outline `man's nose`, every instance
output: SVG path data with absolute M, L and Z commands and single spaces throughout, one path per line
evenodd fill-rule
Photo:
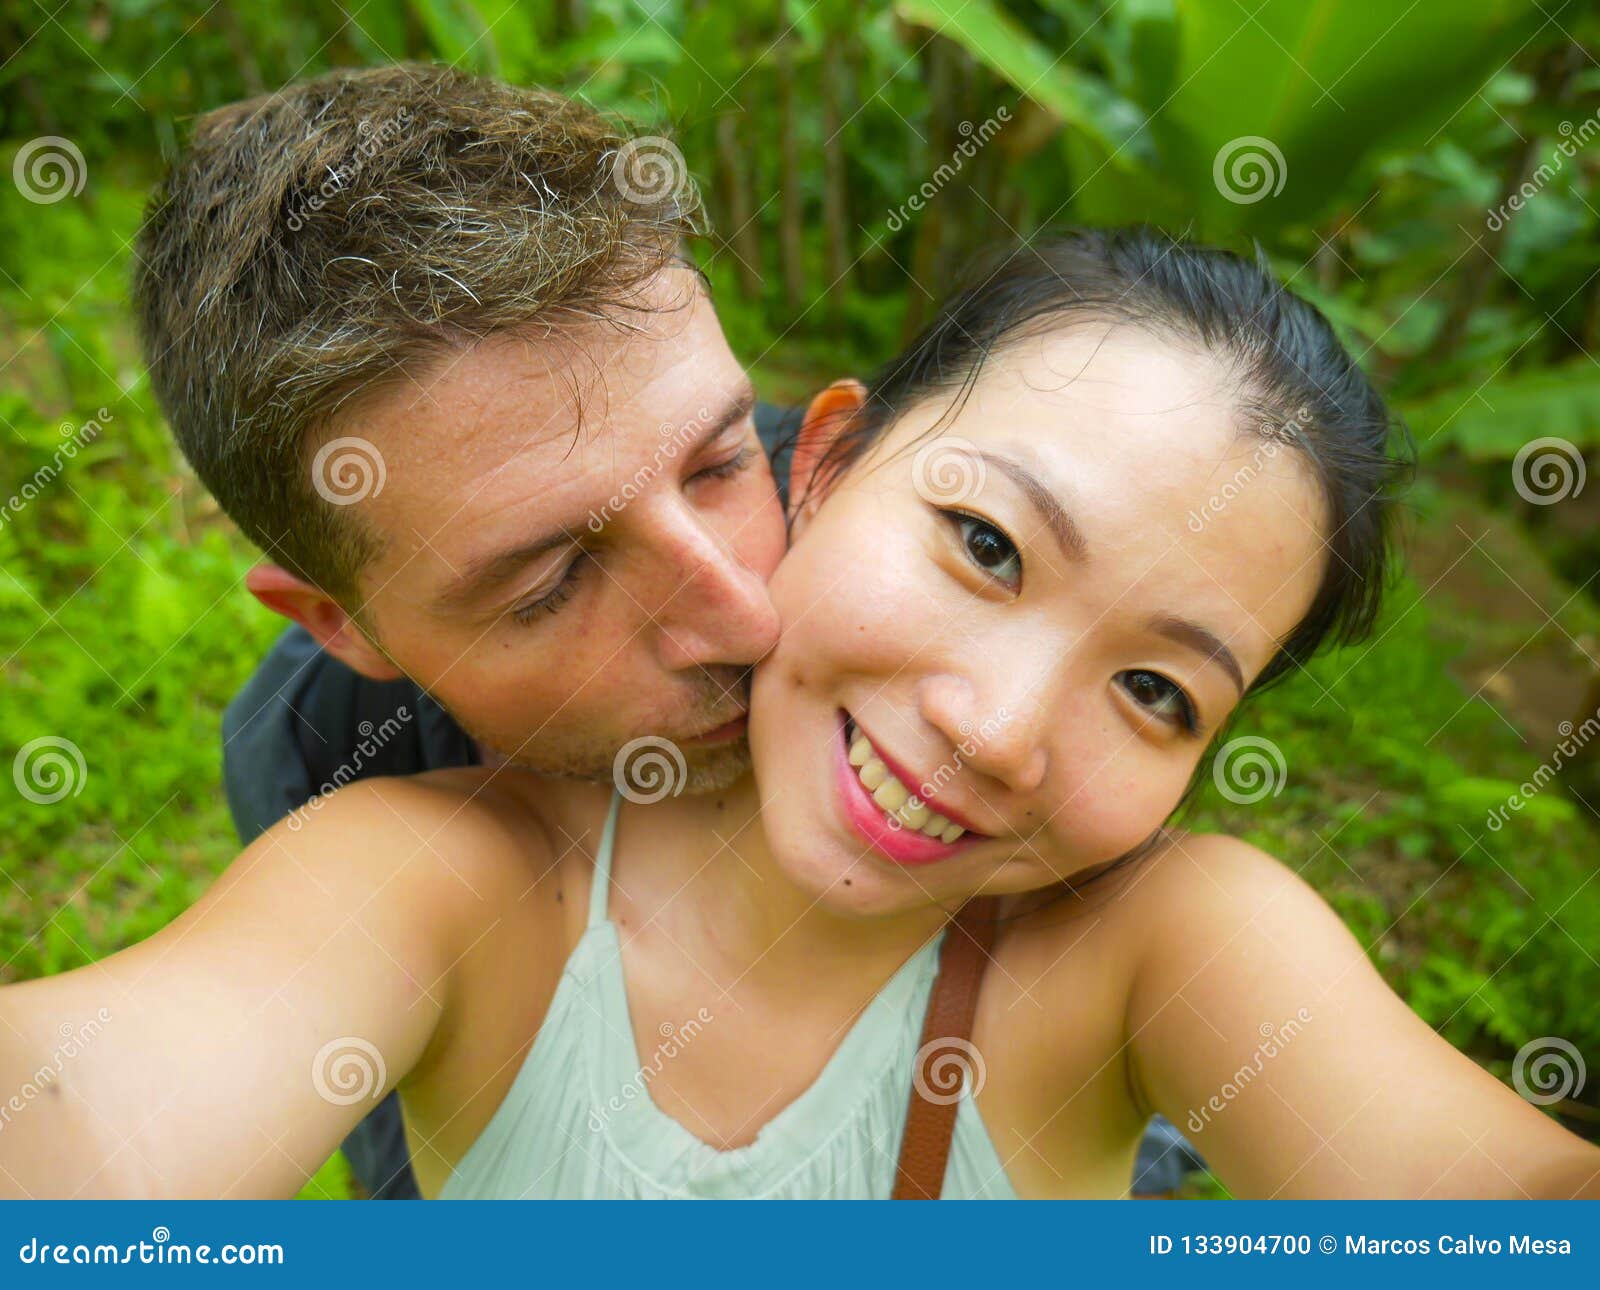
M 659 658 L 670 671 L 719 665 L 748 666 L 762 659 L 777 643 L 780 623 L 764 579 L 741 561 L 725 540 L 692 513 L 679 513 L 660 528 L 653 541 L 659 561 L 652 576 L 661 579 L 650 614 L 657 630 Z

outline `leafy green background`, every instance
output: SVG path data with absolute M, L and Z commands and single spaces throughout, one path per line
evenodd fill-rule
M 769 399 L 789 400 L 891 354 L 980 247 L 1054 223 L 1148 220 L 1267 255 L 1282 276 L 1326 311 L 1410 421 L 1421 453 L 1408 533 L 1410 568 L 1373 642 L 1330 656 L 1244 711 L 1233 731 L 1270 737 L 1289 769 L 1282 793 L 1248 808 L 1203 790 L 1192 822 L 1239 832 L 1282 857 L 1325 893 L 1413 1008 L 1502 1077 L 1520 1045 L 1561 1035 L 1600 1068 L 1600 883 L 1596 882 L 1600 765 L 1589 747 L 1499 832 L 1486 817 L 1553 755 L 1561 729 L 1600 708 L 1599 484 L 1556 505 L 1531 505 L 1513 487 L 1513 457 L 1532 438 L 1559 435 L 1592 459 L 1600 438 L 1599 24 L 1587 6 L 1523 0 L 1425 0 L 1407 7 L 1306 0 L 824 0 L 818 2 L 374 0 L 355 9 L 291 0 L 269 6 L 106 0 L 60 7 L 0 0 L 0 162 L 40 135 L 68 137 L 87 159 L 83 191 L 44 205 L 0 181 L 0 503 L 52 462 L 63 431 L 107 408 L 107 428 L 0 529 L 0 757 L 45 734 L 71 738 L 88 764 L 79 794 L 55 805 L 30 803 L 0 778 L 0 980 L 74 967 L 149 934 L 194 900 L 235 850 L 218 780 L 219 711 L 279 629 L 239 583 L 253 557 L 174 454 L 141 372 L 125 304 L 131 241 L 145 192 L 197 112 L 329 67 L 418 57 L 567 89 L 606 109 L 674 131 L 704 190 L 717 232 L 704 251 L 728 333 Z M 1258 200 L 1228 201 L 1216 180 L 1219 155 L 1247 136 L 1269 140 L 1283 160 Z M 1582 1133 L 1600 1129 L 1600 1077 L 1555 1110 Z M 348 1175 L 336 1157 L 305 1194 L 346 1196 Z M 936 193 L 908 218 L 892 218 L 939 173 Z

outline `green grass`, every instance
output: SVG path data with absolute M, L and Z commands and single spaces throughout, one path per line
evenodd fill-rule
M 239 584 L 253 557 L 174 457 L 129 339 L 124 300 L 127 258 L 121 247 L 138 217 L 139 180 L 122 187 L 103 179 L 88 205 L 0 212 L 0 230 L 27 280 L 0 286 L 0 330 L 11 358 L 0 404 L 0 503 L 52 460 L 63 421 L 79 424 L 103 405 L 113 414 L 106 431 L 0 531 L 0 757 L 41 735 L 71 740 L 86 769 L 75 795 L 48 805 L 0 792 L 0 981 L 73 968 L 150 935 L 194 901 L 237 849 L 218 780 L 220 711 L 281 626 Z M 1572 808 L 1527 810 L 1498 835 L 1485 832 L 1484 811 L 1545 757 L 1483 699 L 1471 699 L 1452 671 L 1474 642 L 1506 627 L 1401 587 L 1374 644 L 1332 655 L 1244 711 L 1232 732 L 1265 735 L 1281 749 L 1288 774 L 1281 794 L 1248 808 L 1202 793 L 1192 823 L 1239 833 L 1285 859 L 1329 898 L 1403 997 L 1453 1041 L 1502 1074 L 1517 1046 L 1538 1035 L 1561 1035 L 1588 1052 L 1600 1051 L 1593 947 L 1600 944 L 1595 820 Z M 757 371 L 763 392 L 793 398 L 824 374 L 872 366 L 792 336 L 776 347 L 744 311 L 728 311 L 735 350 L 767 356 Z M 337 1157 L 308 1182 L 303 1196 L 347 1196 L 348 1172 Z M 1550 611 L 1566 593 L 1531 566 L 1510 572 L 1553 587 Z M 83 266 L 104 266 L 84 283 Z

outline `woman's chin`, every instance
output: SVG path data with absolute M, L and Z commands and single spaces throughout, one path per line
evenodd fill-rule
M 787 877 L 819 907 L 841 917 L 872 918 L 902 913 L 931 903 L 926 893 L 910 891 L 888 880 L 891 876 L 877 871 L 870 861 L 864 859 L 852 863 L 829 865 L 804 856 L 779 857 L 779 864 Z
M 873 858 L 865 847 L 831 833 L 820 837 L 816 828 L 808 829 L 768 816 L 767 821 L 772 860 L 779 873 L 801 894 L 807 904 L 844 918 L 872 918 L 906 913 L 941 903 L 941 895 L 925 885 L 908 881 L 904 873 Z

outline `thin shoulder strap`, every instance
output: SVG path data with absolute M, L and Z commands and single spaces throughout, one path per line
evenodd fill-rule
M 608 914 L 608 901 L 615 837 L 620 807 L 623 799 L 619 792 L 614 792 L 609 806 L 593 871 L 588 913 L 588 926 L 592 928 L 606 921 Z
M 981 1063 L 981 1054 L 976 1057 L 969 1040 L 981 983 L 996 928 L 997 900 L 979 897 L 964 904 L 944 933 L 938 972 L 928 1003 L 920 1046 L 915 1059 L 909 1105 L 892 1199 L 938 1199 L 942 1191 L 966 1068 Z

